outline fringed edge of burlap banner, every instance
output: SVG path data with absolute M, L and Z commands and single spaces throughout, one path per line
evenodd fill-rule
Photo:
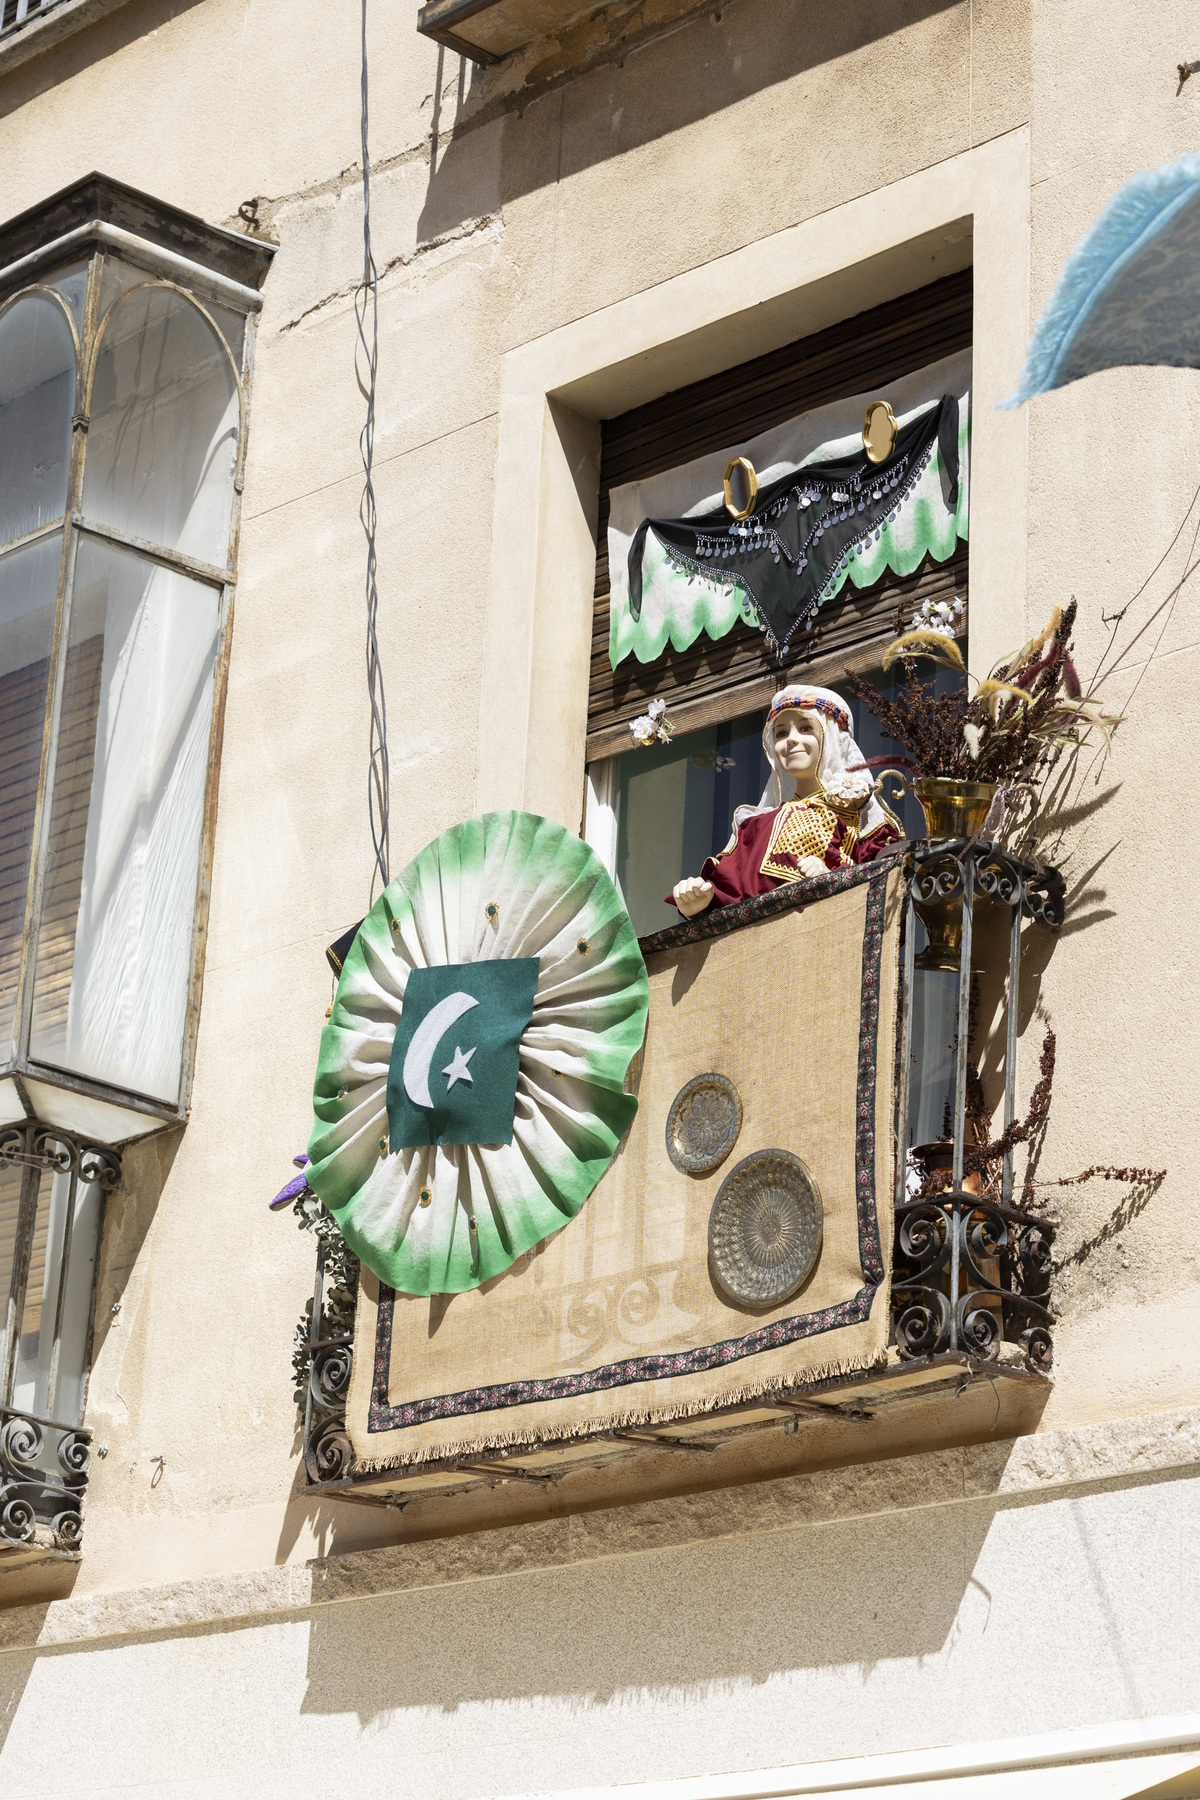
M 888 1365 L 887 1346 L 867 1356 L 848 1356 L 805 1371 L 802 1381 L 786 1370 L 748 1382 L 726 1392 L 660 1405 L 630 1405 L 603 1417 L 532 1426 L 517 1430 L 487 1429 L 460 1439 L 452 1439 L 418 1451 L 354 1459 L 353 1472 L 365 1474 L 410 1469 L 491 1450 L 533 1449 L 605 1436 L 611 1432 L 641 1426 L 660 1426 L 761 1401 L 783 1392 L 807 1394 L 824 1383 L 871 1373 Z M 887 1306 L 889 1284 L 884 1284 L 883 1301 Z M 715 1419 L 714 1430 L 721 1429 L 721 1419 Z

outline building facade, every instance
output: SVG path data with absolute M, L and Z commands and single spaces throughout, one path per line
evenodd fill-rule
M 885 642 L 922 599 L 969 597 L 968 666 L 981 675 L 1074 598 L 1076 662 L 1125 722 L 1045 806 L 1038 849 L 1063 875 L 1064 923 L 1022 932 L 1015 1086 L 1020 1108 L 1055 1033 L 1054 1103 L 1030 1180 L 1125 1170 L 1060 1192 L 1053 1279 L 1053 1368 L 956 1352 L 921 1386 L 797 1389 L 792 1415 L 685 1444 L 648 1431 L 570 1469 L 444 1457 L 424 1485 L 369 1476 L 343 1435 L 348 1354 L 298 1413 L 290 1364 L 318 1241 L 268 1204 L 312 1133 L 314 1068 L 335 985 L 325 953 L 379 898 L 372 839 L 363 458 L 373 312 L 364 279 L 360 9 L 273 0 L 7 0 L 0 37 L 0 417 L 0 705 L 0 1027 L 0 1221 L 9 1292 L 0 1466 L 16 1509 L 0 1528 L 0 1766 L 5 1794 L 276 1795 L 312 1780 L 450 1800 L 620 1789 L 687 1795 L 899 1791 L 1141 1793 L 1200 1764 L 1197 1519 L 1200 1515 L 1199 1266 L 1185 1143 L 1198 1058 L 1189 844 L 1160 833 L 1185 811 L 1198 632 L 1194 372 L 1118 368 L 1011 410 L 1027 340 L 1070 250 L 1126 177 L 1200 147 L 1200 85 L 1176 74 L 1193 23 L 1170 7 L 1010 0 L 649 0 L 580 12 L 569 0 L 365 9 L 377 339 L 372 480 L 393 877 L 439 834 L 478 814 L 519 808 L 587 838 L 646 938 L 671 920 L 658 896 L 711 844 L 672 823 L 699 793 L 715 818 L 776 684 L 877 672 Z M 880 394 L 914 407 L 942 365 L 969 386 L 969 532 L 858 590 L 777 658 L 750 627 L 611 665 L 609 530 L 631 488 L 814 416 Z M 763 1003 L 780 1059 L 809 1052 L 837 995 L 816 964 L 802 1015 Z M 688 755 L 637 746 L 628 724 L 661 692 Z M 1005 938 L 974 1029 L 1002 1046 Z M 982 1052 L 990 1105 L 1003 1108 L 1003 1056 Z

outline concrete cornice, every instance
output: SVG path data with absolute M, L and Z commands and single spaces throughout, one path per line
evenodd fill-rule
M 16 28 L 12 28 L 0 38 L 0 77 L 52 47 L 65 37 L 101 19 L 129 0 L 60 0 L 44 13 L 35 14 Z
M 0 1650 L 50 1649 L 114 1638 L 186 1631 L 223 1624 L 260 1624 L 318 1607 L 619 1557 L 681 1549 L 702 1542 L 808 1529 L 852 1519 L 967 1504 L 1009 1504 L 1044 1499 L 1064 1490 L 1180 1471 L 1200 1465 L 1200 1406 L 999 1442 L 931 1452 L 483 1532 L 412 1542 L 320 1560 L 80 1597 L 0 1611 Z

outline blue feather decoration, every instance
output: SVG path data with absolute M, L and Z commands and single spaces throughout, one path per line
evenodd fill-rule
M 1039 394 L 1106 367 L 1147 363 L 1200 367 L 1200 306 L 1197 302 L 1200 250 L 1200 154 L 1189 154 L 1159 169 L 1139 172 L 1119 189 L 1085 237 L 1073 248 L 1027 348 L 1027 358 L 1017 392 L 999 404 L 1010 409 Z

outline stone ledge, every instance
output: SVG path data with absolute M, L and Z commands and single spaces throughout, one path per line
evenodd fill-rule
M 63 1600 L 0 1612 L 0 1650 L 50 1649 L 104 1639 L 255 1622 L 328 1605 L 716 1541 L 959 1504 L 1016 1502 L 1086 1485 L 1200 1466 L 1199 1406 L 1028 1437 L 909 1456 L 448 1538 L 415 1541 L 310 1562 Z
M 125 4 L 128 0 L 61 0 L 43 14 L 35 14 L 20 26 L 0 37 L 0 77 L 36 56 L 50 49 L 65 37 L 95 22 Z

